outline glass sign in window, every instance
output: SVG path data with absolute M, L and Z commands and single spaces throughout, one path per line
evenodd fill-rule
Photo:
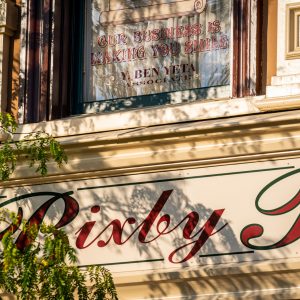
M 108 0 L 92 0 L 92 5 L 90 74 L 90 101 L 95 101 L 116 99 L 186 90 L 228 85 L 230 81 L 230 63 L 231 1 L 224 0 Z

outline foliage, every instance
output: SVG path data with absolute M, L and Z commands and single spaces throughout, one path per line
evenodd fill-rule
M 20 222 L 15 215 L 11 214 L 4 210 L 0 210 L 0 222 L 9 224 L 8 228 L 0 233 L 1 248 L 0 253 L 0 291 L 16 295 L 17 299 L 24 300 L 46 299 L 51 300 L 59 299 L 64 300 L 74 299 L 76 293 L 79 300 L 102 300 L 109 299 L 114 300 L 118 299 L 112 277 L 109 271 L 100 266 L 93 266 L 84 271 L 79 269 L 76 265 L 77 261 L 76 250 L 70 245 L 67 235 L 63 230 L 43 224 L 38 228 L 23 221 L 20 231 L 20 235 L 27 236 L 31 243 L 25 246 L 14 237 Z M 0 145 L 0 180 L 8 180 L 16 168 L 16 164 L 19 159 L 27 159 L 30 167 L 36 167 L 36 171 L 43 176 L 47 174 L 47 163 L 53 159 L 59 167 L 68 160 L 62 146 L 50 135 L 42 131 L 32 132 L 15 141 L 16 132 L 18 125 L 10 114 L 4 115 L 0 113 L 0 129 L 6 138 Z
M 14 172 L 18 159 L 23 158 L 28 159 L 30 168 L 36 166 L 36 172 L 37 172 L 44 176 L 47 174 L 47 163 L 52 159 L 60 166 L 67 161 L 67 157 L 59 142 L 54 139 L 51 135 L 42 131 L 33 132 L 26 135 L 22 138 L 16 141 L 15 138 L 17 128 L 17 124 L 13 117 L 9 114 L 0 114 L 0 127 L 6 136 L 6 140 L 1 142 L 0 153 L 0 180 L 8 180 L 11 174 Z
M 98 266 L 90 267 L 84 272 L 74 265 L 78 262 L 77 261 L 75 249 L 69 243 L 68 237 L 65 232 L 52 226 L 43 224 L 40 229 L 43 238 L 36 239 L 39 230 L 34 226 L 29 226 L 23 223 L 22 228 L 22 233 L 27 235 L 32 241 L 30 245 L 24 248 L 18 246 L 13 237 L 12 231 L 7 231 L 2 238 L 2 252 L 0 258 L 1 269 L 0 270 L 0 291 L 7 292 L 16 295 L 17 299 L 24 300 L 29 300 L 42 299 L 53 300 L 60 299 L 65 300 L 74 299 L 75 292 L 80 300 L 97 299 L 95 300 L 105 299 L 118 300 L 117 295 L 111 274 L 105 268 Z M 0 221 L 8 221 L 7 212 L 2 211 L 2 216 Z M 16 216 L 9 215 L 9 219 L 13 219 L 13 224 L 17 223 Z M 89 282 L 91 286 L 87 287 L 86 282 Z

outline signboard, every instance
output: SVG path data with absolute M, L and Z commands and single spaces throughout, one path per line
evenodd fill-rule
M 123 98 L 216 86 L 227 85 L 230 81 L 231 0 L 161 0 L 157 1 L 147 0 L 143 1 L 121 0 L 92 0 L 92 13 L 90 89 L 90 101 L 96 101 Z
M 15 212 L 22 218 L 39 223 L 42 219 L 66 230 L 72 243 L 77 251 L 81 266 L 102 264 L 114 271 L 134 271 L 152 269 L 180 268 L 191 266 L 247 261 L 268 260 L 283 258 L 300 257 L 299 249 L 300 243 L 300 205 L 300 159 L 295 159 L 228 166 L 204 168 L 102 179 L 92 179 L 22 187 L 1 190 L 2 201 L 0 206 Z M 22 244 L 27 239 L 16 230 L 16 243 Z M 8 224 L 1 224 L 1 231 L 7 228 Z

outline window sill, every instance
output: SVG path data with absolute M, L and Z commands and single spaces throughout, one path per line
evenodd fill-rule
M 291 97 L 266 98 L 265 96 L 261 96 L 233 99 L 222 99 L 215 101 L 202 101 L 177 105 L 126 111 L 102 114 L 92 114 L 84 115 L 53 121 L 22 125 L 19 129 L 19 133 L 26 133 L 39 130 L 44 130 L 56 137 L 61 137 L 111 131 L 117 130 L 130 129 L 160 125 L 213 119 L 251 114 L 263 112 L 268 112 L 300 108 L 300 95 Z

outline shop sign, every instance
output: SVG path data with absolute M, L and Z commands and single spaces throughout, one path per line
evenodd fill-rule
M 80 266 L 102 264 L 114 271 L 134 271 L 150 269 L 161 269 L 247 261 L 272 260 L 282 258 L 299 257 L 300 217 L 299 213 L 300 195 L 300 159 L 294 159 L 228 166 L 192 169 L 151 174 L 83 180 L 5 189 L 1 191 L 2 196 L 1 208 L 6 208 L 18 214 L 20 222 L 26 218 L 30 223 L 39 224 L 43 220 L 65 230 L 78 253 Z M 18 226 L 14 227 L 17 245 L 22 248 L 31 242 L 30 238 L 18 230 Z M 1 223 L 0 239 L 11 226 Z
M 231 1 L 225 0 L 161 0 L 157 1 L 93 0 L 91 9 L 92 13 L 91 32 L 90 90 L 91 90 L 90 100 L 93 101 L 123 98 L 216 86 L 228 85 L 230 81 L 231 8 Z

